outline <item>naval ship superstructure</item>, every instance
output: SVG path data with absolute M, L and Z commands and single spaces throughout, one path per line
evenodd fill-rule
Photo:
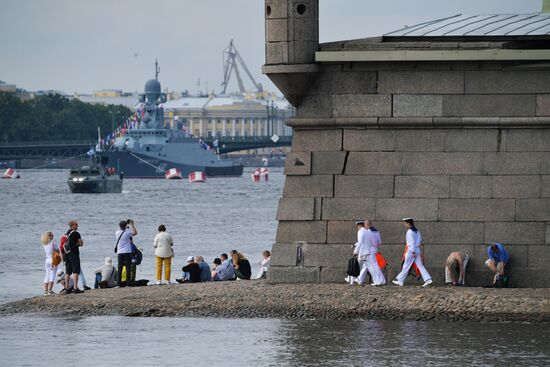
M 134 129 L 128 129 L 124 135 L 117 137 L 114 144 L 107 150 L 102 153 L 109 161 L 109 166 L 116 168 L 117 172 L 123 173 L 125 178 L 165 178 L 165 171 L 174 168 L 179 169 L 182 175 L 186 176 L 192 172 L 200 171 L 205 173 L 207 177 L 228 176 L 242 176 L 243 166 L 235 164 L 230 160 L 224 159 L 217 155 L 214 150 L 206 150 L 198 138 L 191 136 L 186 132 L 161 127 L 164 115 L 161 104 L 166 102 L 166 94 L 161 92 L 161 85 L 158 79 L 158 67 L 155 73 L 155 78 L 146 82 L 144 92 L 140 97 L 140 101 L 144 106 L 144 114 L 138 127 Z

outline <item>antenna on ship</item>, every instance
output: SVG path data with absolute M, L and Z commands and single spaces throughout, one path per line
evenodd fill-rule
M 155 80 L 159 81 L 158 80 L 158 76 L 160 72 L 160 68 L 159 68 L 157 59 L 155 59 Z

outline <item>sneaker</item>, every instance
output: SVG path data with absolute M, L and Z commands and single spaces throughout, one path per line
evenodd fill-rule
M 53 295 L 56 293 L 52 291 L 54 290 L 51 290 L 49 291 L 48 292 L 49 295 Z
M 91 290 L 91 288 L 87 286 L 84 286 L 83 289 L 85 291 Z
M 48 292 L 44 292 L 43 296 L 44 294 L 44 296 L 48 296 L 51 294 Z
M 402 287 L 404 285 L 403 283 L 398 281 L 399 280 L 393 280 L 392 283 L 394 284 Z
M 73 291 L 72 289 L 68 289 L 64 288 L 60 293 L 60 294 L 65 295 L 72 293 Z
M 183 284 L 184 282 L 184 280 L 182 279 L 175 279 L 178 283 Z
M 84 291 L 79 289 L 80 288 L 75 288 L 73 291 L 74 294 L 77 294 L 84 293 Z
M 422 287 L 426 287 L 433 283 L 432 279 L 428 279 L 422 286 Z
M 164 284 L 160 281 L 156 281 L 155 284 L 157 285 L 161 285 Z
M 344 278 L 346 283 L 350 283 L 350 278 L 351 277 L 347 276 Z

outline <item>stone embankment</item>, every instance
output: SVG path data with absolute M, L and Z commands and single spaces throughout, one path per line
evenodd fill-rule
M 438 287 L 422 288 L 418 286 L 395 287 L 389 286 L 379 288 L 329 284 L 313 285 L 294 284 L 278 285 L 267 284 L 263 281 L 239 281 L 237 282 L 209 283 L 99 290 L 88 291 L 83 294 L 41 296 L 0 305 L 0 315 L 23 313 L 45 313 L 72 316 L 121 315 L 130 316 L 186 316 L 252 318 L 370 319 L 419 320 L 474 321 L 494 322 L 513 321 L 550 322 L 550 289 L 492 289 L 459 287 Z

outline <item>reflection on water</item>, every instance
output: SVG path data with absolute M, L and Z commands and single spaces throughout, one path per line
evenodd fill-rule
M 224 366 L 323 366 L 344 365 L 348 366 L 439 365 L 484 365 L 505 366 L 509 365 L 542 366 L 550 364 L 550 328 L 543 324 L 487 324 L 430 322 L 285 320 L 263 319 L 161 318 L 98 317 L 64 319 L 56 317 L 30 316 L 0 317 L 0 366 L 11 366 L 44 364 L 44 357 L 52 355 L 51 345 L 65 345 L 67 351 L 72 351 L 61 357 L 64 365 L 76 364 L 86 366 L 111 365 L 188 365 L 202 366 L 209 364 Z

